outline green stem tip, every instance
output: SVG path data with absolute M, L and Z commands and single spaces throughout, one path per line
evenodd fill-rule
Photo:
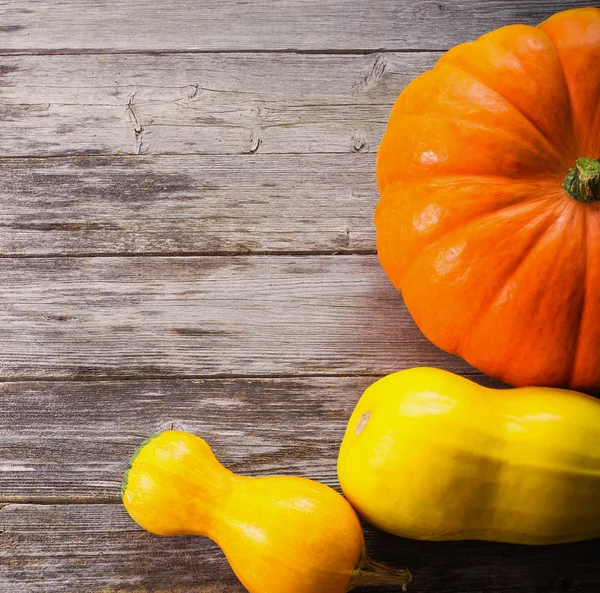
M 130 458 L 123 476 L 121 488 L 121 498 L 123 498 L 128 483 L 129 473 L 132 467 L 135 460 L 146 445 L 154 439 L 162 434 L 161 431 L 150 436 L 143 441 L 138 447 Z
M 584 157 L 577 159 L 575 166 L 566 176 L 563 186 L 566 192 L 575 200 L 586 203 L 592 203 L 600 201 L 600 161 L 593 159 Z
M 406 591 L 406 586 L 412 579 L 411 573 L 406 569 L 396 569 L 383 564 L 377 563 L 368 558 L 364 549 L 357 566 L 353 572 L 348 591 L 358 587 L 373 586 L 394 586 Z

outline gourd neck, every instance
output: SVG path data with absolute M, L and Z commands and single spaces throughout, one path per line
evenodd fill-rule
M 396 569 L 383 564 L 377 563 L 367 557 L 364 547 L 360 559 L 355 569 L 352 574 L 351 580 L 347 592 L 359 587 L 376 586 L 389 586 L 401 588 L 405 592 L 406 586 L 412 579 L 411 573 L 406 569 Z
M 578 158 L 575 167 L 568 173 L 563 184 L 565 191 L 574 199 L 580 202 L 589 203 L 594 203 L 600 201 L 600 161 L 588 158 Z
M 222 505 L 231 489 L 230 481 L 233 474 L 218 462 L 208 444 L 200 438 L 185 432 L 170 430 L 152 436 L 144 441 L 132 456 L 124 476 L 122 494 L 123 503 L 132 518 L 143 528 L 156 534 L 165 536 L 184 535 L 206 535 L 212 537 L 216 520 L 213 511 L 218 502 Z

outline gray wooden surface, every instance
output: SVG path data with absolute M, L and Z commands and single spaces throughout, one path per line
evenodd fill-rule
M 315 478 L 336 487 L 335 458 L 349 413 L 367 385 L 386 372 L 422 364 L 439 366 L 497 386 L 461 361 L 438 350 L 423 338 L 376 261 L 372 217 L 377 198 L 373 161 L 393 100 L 408 81 L 434 64 L 441 51 L 509 22 L 537 23 L 559 9 L 589 4 L 577 1 L 355 0 L 224 1 L 0 0 L 0 532 L 0 592 L 15 593 L 216 593 L 241 590 L 217 547 L 202 538 L 159 538 L 138 530 L 119 504 L 119 483 L 128 457 L 144 436 L 174 426 L 205 436 L 226 466 L 249 475 L 289 473 Z M 539 548 L 475 543 L 423 543 L 391 537 L 365 526 L 373 557 L 414 571 L 413 591 L 444 593 L 486 592 L 545 593 L 600 591 L 599 542 Z

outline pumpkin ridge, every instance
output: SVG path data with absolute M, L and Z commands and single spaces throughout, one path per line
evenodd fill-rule
M 546 22 L 544 21 L 535 26 L 547 37 L 560 65 L 560 70 L 564 85 L 567 91 L 566 96 L 569 107 L 569 115 L 573 132 L 576 142 L 577 147 L 579 144 L 579 139 L 575 132 L 575 122 L 571 90 L 567 81 L 564 69 L 564 65 L 560 55 L 552 39 L 541 26 Z M 567 165 L 570 171 L 571 166 Z
M 539 202 L 543 202 L 548 200 L 548 196 L 546 195 L 535 199 L 524 201 L 520 200 L 501 208 L 493 208 L 493 203 L 490 209 L 464 221 L 460 226 L 454 226 L 441 234 L 430 243 L 423 247 L 423 249 L 416 253 L 411 263 L 405 269 L 403 276 L 410 270 L 423 251 L 436 247 L 442 241 L 451 235 L 458 232 L 463 233 L 468 226 L 477 223 L 482 219 L 488 216 L 508 210 L 522 208 L 529 205 L 533 210 L 533 205 Z M 542 216 L 549 216 L 550 212 L 545 212 Z M 397 182 L 389 186 L 390 188 L 397 184 L 403 182 Z
M 376 206 L 374 214 L 374 222 L 377 229 L 377 251 L 381 262 L 381 251 L 389 256 L 394 252 L 395 268 L 398 272 L 392 282 L 401 291 L 401 281 L 404 275 L 411 268 L 410 262 L 433 242 L 437 243 L 457 229 L 462 229 L 467 225 L 512 208 L 517 212 L 523 208 L 529 208 L 538 201 L 543 202 L 536 207 L 543 207 L 546 199 L 553 203 L 559 201 L 562 195 L 555 187 L 553 183 L 540 183 L 540 179 L 526 179 L 517 191 L 507 192 L 501 188 L 511 187 L 512 180 L 505 177 L 450 175 L 433 177 L 426 185 L 433 191 L 441 190 L 440 194 L 444 202 L 448 200 L 447 196 L 451 196 L 457 185 L 467 183 L 475 195 L 493 195 L 500 190 L 506 196 L 500 204 L 496 199 L 480 201 L 481 206 L 475 211 L 459 214 L 458 221 L 455 215 L 453 225 L 436 229 L 429 233 L 424 243 L 409 250 L 410 257 L 404 252 L 390 251 L 382 246 L 382 242 L 392 245 L 395 241 L 394 236 L 399 231 L 394 224 L 388 224 L 392 220 L 386 212 L 390 209 L 394 210 L 398 201 L 399 190 L 409 190 L 422 186 L 422 181 L 394 182 L 384 191 Z M 419 212 L 413 211 L 412 217 Z M 421 238 L 417 242 L 422 243 Z M 457 211 L 462 212 L 462 208 Z
M 539 227 L 531 238 L 529 243 L 522 253 L 530 253 L 543 237 L 554 225 L 557 221 L 555 217 L 559 206 L 565 206 L 560 203 L 550 210 L 546 209 L 540 214 L 530 217 L 531 222 L 539 221 Z M 462 327 L 462 336 L 453 335 L 454 340 L 452 346 L 447 343 L 438 346 L 451 353 L 460 356 L 472 365 L 474 363 L 463 353 L 470 340 L 471 334 L 476 329 L 476 323 L 472 323 Z M 472 308 L 473 320 L 481 319 L 487 309 L 489 310 L 498 297 L 487 299 L 479 305 L 477 309 Z M 512 276 L 521 265 L 524 255 L 515 259 L 516 265 L 507 276 L 499 281 L 496 296 L 500 294 Z M 422 264 L 420 258 L 423 253 L 429 250 L 429 245 L 416 256 L 406 270 L 404 274 L 410 273 L 415 265 L 418 269 Z M 431 339 L 429 335 L 420 324 L 419 320 L 415 318 L 417 325 L 427 338 Z M 453 233 L 447 233 L 434 245 L 439 249 L 439 243 Z
M 567 96 L 570 112 L 570 117 L 574 132 L 576 131 L 575 122 L 575 115 L 573 105 L 572 89 L 570 87 L 567 81 L 563 59 L 552 38 L 542 27 L 555 16 L 562 14 L 559 12 L 540 23 L 535 27 L 539 28 L 544 33 L 549 40 L 557 56 L 561 68 L 560 68 L 564 83 L 567 89 Z M 586 10 L 590 9 L 599 10 L 592 6 L 578 9 L 572 9 L 573 11 Z M 576 135 L 578 149 L 581 139 Z M 569 12 L 568 9 L 562 12 Z
M 434 239 L 434 243 L 430 243 L 427 248 L 432 246 L 447 235 L 459 230 L 463 230 L 472 223 L 476 222 L 485 217 L 491 215 L 513 208 L 523 207 L 526 205 L 532 205 L 538 202 L 549 201 L 553 195 L 550 192 L 534 198 L 523 200 L 521 196 L 516 197 L 514 202 L 501 207 L 496 207 L 492 202 L 489 209 L 463 221 L 458 225 L 448 229 L 448 231 L 440 235 Z M 499 177 L 472 175 L 456 175 L 454 176 L 441 176 L 433 178 L 435 179 L 478 179 L 483 178 L 493 180 L 501 180 L 512 181 L 512 178 L 497 176 Z M 399 185 L 413 185 L 418 186 L 422 185 L 422 181 L 415 179 L 407 181 L 396 181 L 389 185 L 380 200 L 381 204 L 387 201 L 386 196 L 389 190 Z M 525 180 L 524 186 L 529 182 L 536 182 L 540 180 L 532 178 Z M 375 209 L 375 217 L 377 214 L 378 204 Z
M 481 180 L 489 182 L 489 185 L 493 185 L 497 183 L 510 183 L 514 182 L 515 178 L 499 175 L 471 174 L 440 174 L 432 177 L 428 180 L 432 183 L 450 183 L 457 181 Z M 424 184 L 422 178 L 416 177 L 405 180 L 396 180 L 386 186 L 380 197 L 380 201 L 387 201 L 388 190 L 398 185 L 414 187 L 420 187 Z M 537 177 L 519 177 L 523 185 L 538 183 L 541 181 L 547 181 L 548 175 L 544 174 Z M 530 200 L 520 201 L 520 203 L 531 202 L 549 198 L 549 193 Z M 556 174 L 557 188 L 561 188 L 561 178 Z M 518 200 L 516 198 L 514 203 L 510 205 L 516 205 Z M 482 188 L 486 187 L 488 184 L 482 184 Z M 504 208 L 497 208 L 500 212 Z
M 589 299 L 587 298 L 588 276 L 589 245 L 588 218 L 587 208 L 582 208 L 583 223 L 582 236 L 583 246 L 584 270 L 582 287 L 583 293 L 583 297 L 580 314 L 576 325 L 574 328 L 574 346 L 569 379 L 568 384 L 573 386 L 573 383 L 582 342 L 580 332 L 583 325 L 583 321 L 586 313 L 586 308 L 589 303 Z
M 564 84 L 567 89 L 567 97 L 569 106 L 571 125 L 573 126 L 573 130 L 575 130 L 575 122 L 571 90 L 567 82 L 567 81 L 564 69 L 564 65 L 560 55 L 551 37 L 546 34 L 557 56 L 560 66 L 560 70 L 563 78 Z M 576 135 L 576 146 L 580 145 L 579 144 L 580 140 Z
M 504 290 L 518 271 L 524 266 L 527 259 L 539 244 L 545 235 L 557 224 L 558 220 L 550 216 L 548 212 L 549 224 L 541 226 L 529 244 L 515 261 L 515 265 L 508 273 L 506 277 L 495 292 L 495 297 L 485 302 L 486 306 L 481 308 L 477 313 L 475 318 L 482 319 L 492 308 Z M 462 350 L 460 347 L 456 352 L 463 358 Z M 472 332 L 475 326 L 472 326 L 471 330 Z M 464 342 L 468 341 L 469 335 Z M 459 347 L 461 342 L 459 341 Z
M 435 64 L 434 69 L 438 69 L 444 67 L 453 69 L 468 76 L 502 99 L 512 110 L 520 115 L 522 120 L 527 122 L 530 126 L 548 146 L 555 157 L 564 165 L 566 169 L 570 169 L 570 165 L 565 156 L 561 154 L 559 148 L 540 128 L 533 120 L 522 111 L 504 95 L 484 82 L 477 76 L 471 72 L 463 68 L 457 66 L 451 63 Z M 572 123 L 571 100 L 565 80 L 565 86 L 567 89 L 567 93 L 569 104 L 569 115 Z M 561 62 L 561 72 L 564 81 L 564 75 Z M 551 45 L 555 51 L 554 45 Z
M 461 181 L 474 179 L 492 182 L 513 182 L 515 178 L 509 177 L 503 175 L 483 174 L 438 174 L 429 179 L 442 182 L 451 182 L 457 180 Z M 406 180 L 396 180 L 386 187 L 386 191 L 390 187 L 400 184 L 407 185 L 422 186 L 423 182 L 422 178 L 414 178 Z M 549 176 L 545 173 L 535 177 L 521 177 L 517 178 L 525 184 L 536 183 L 541 180 L 546 181 Z M 558 188 L 561 183 L 560 175 L 556 175 L 557 183 Z
M 459 123 L 464 127 L 480 130 L 483 133 L 494 137 L 507 139 L 513 146 L 517 144 L 522 148 L 526 148 L 529 153 L 539 155 L 540 149 L 531 144 L 518 135 L 511 133 L 503 127 L 490 125 L 486 123 L 474 122 L 473 120 L 462 117 L 453 117 L 452 122 Z M 563 176 L 569 168 L 562 158 L 557 158 L 557 154 L 553 151 L 546 153 L 547 159 L 545 163 L 545 170 L 539 173 L 540 178 L 546 177 L 550 174 L 558 174 L 558 169 Z M 423 119 L 428 120 L 439 120 L 445 122 L 449 120 L 448 116 L 431 113 L 423 113 L 421 114 L 402 111 L 399 113 L 402 117 Z M 515 177 L 509 177 L 505 175 L 499 175 L 499 177 L 510 179 L 522 179 L 523 177 L 515 170 Z M 462 175 L 471 176 L 479 176 L 481 173 L 473 172 L 466 172 Z M 403 179 L 395 179 L 392 184 L 400 181 L 404 181 L 409 178 Z M 391 185 L 388 181 L 386 188 Z M 413 179 L 417 179 L 417 173 Z M 486 176 L 482 172 L 481 176 Z M 423 175 L 422 171 L 419 175 Z

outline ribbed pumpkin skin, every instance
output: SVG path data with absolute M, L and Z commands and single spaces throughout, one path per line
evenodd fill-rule
M 405 303 L 420 329 L 437 346 L 459 355 L 484 372 L 517 386 L 534 385 L 565 386 L 582 390 L 600 389 L 600 203 L 579 203 L 563 190 L 563 181 L 579 157 L 600 159 L 600 9 L 588 8 L 560 12 L 537 27 L 515 25 L 496 30 L 471 43 L 462 44 L 447 52 L 432 69 L 411 82 L 396 101 L 377 158 L 377 179 L 381 196 L 375 215 L 379 259 L 388 276 L 404 297 Z

